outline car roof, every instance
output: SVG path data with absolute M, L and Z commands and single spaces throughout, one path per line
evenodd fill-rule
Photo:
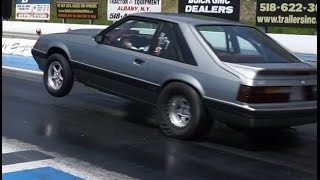
M 229 25 L 240 25 L 244 26 L 244 24 L 239 23 L 239 22 L 227 20 L 219 18 L 217 18 L 206 16 L 193 14 L 179 13 L 161 13 L 150 12 L 146 13 L 134 13 L 127 16 L 133 16 L 149 18 L 167 21 L 178 23 L 183 23 L 195 25 L 213 24 L 217 24 L 222 25 L 220 24 Z

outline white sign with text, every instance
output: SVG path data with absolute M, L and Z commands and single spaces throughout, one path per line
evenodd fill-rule
M 16 0 L 16 9 L 15 18 L 21 20 L 50 20 L 50 0 Z
M 121 19 L 129 14 L 133 13 L 142 12 L 161 12 L 161 0 L 108 0 L 107 11 L 107 19 L 112 21 L 116 21 Z

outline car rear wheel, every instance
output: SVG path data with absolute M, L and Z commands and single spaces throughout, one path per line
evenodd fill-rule
M 62 97 L 68 94 L 72 88 L 73 86 L 74 79 L 72 71 L 70 65 L 68 61 L 63 55 L 59 54 L 54 54 L 49 56 L 44 72 L 44 83 L 47 90 L 52 96 L 58 97 Z
M 162 91 L 159 97 L 158 104 L 158 110 L 159 114 L 160 126 L 164 134 L 168 136 L 177 138 L 182 139 L 188 139 L 195 138 L 199 137 L 203 135 L 208 131 L 211 126 L 212 120 L 208 119 L 206 111 L 203 105 L 200 97 L 196 90 L 189 86 L 183 83 L 178 82 L 174 82 L 166 86 Z

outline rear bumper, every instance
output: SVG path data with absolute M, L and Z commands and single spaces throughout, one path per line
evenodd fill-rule
M 47 61 L 47 57 L 46 53 L 43 52 L 35 49 L 32 49 L 31 52 L 34 58 L 38 65 L 40 70 L 44 71 L 45 66 Z
M 278 127 L 285 127 L 302 125 L 312 123 L 317 123 L 317 107 L 311 108 L 300 109 L 284 110 L 260 110 L 258 109 L 254 110 L 250 110 L 245 108 L 228 106 L 229 105 L 219 105 L 215 102 L 210 101 L 206 101 L 206 104 L 213 118 L 215 119 L 231 125 L 236 126 L 250 128 Z

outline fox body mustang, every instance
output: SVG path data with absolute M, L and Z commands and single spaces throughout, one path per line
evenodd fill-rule
M 71 90 L 75 79 L 79 82 L 102 91 L 132 100 L 151 104 L 157 106 L 160 127 L 165 134 L 169 136 L 184 139 L 191 138 L 206 133 L 215 119 L 234 127 L 253 128 L 287 127 L 317 122 L 317 67 L 302 61 L 264 33 L 253 27 L 229 21 L 202 16 L 181 14 L 149 13 L 137 13 L 126 17 L 103 30 L 74 30 L 69 32 L 44 35 L 40 37 L 32 50 L 33 55 L 38 64 L 40 69 L 44 71 L 44 83 L 47 90 L 52 96 L 61 97 L 67 95 Z

